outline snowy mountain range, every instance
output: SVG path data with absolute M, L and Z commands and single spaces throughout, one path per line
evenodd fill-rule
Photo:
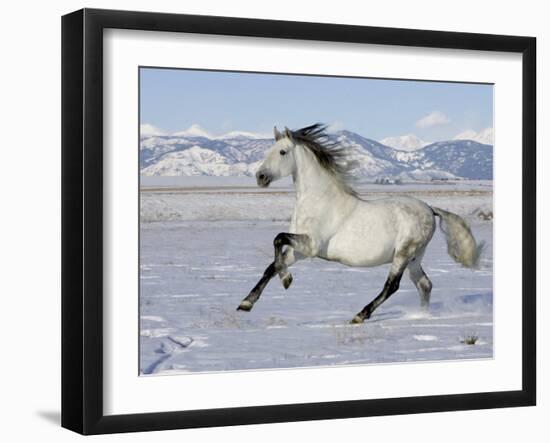
M 392 177 L 407 180 L 451 179 L 455 178 L 474 179 L 493 179 L 493 146 L 471 140 L 458 140 L 442 141 L 425 145 L 421 140 L 406 136 L 401 140 L 384 140 L 385 144 L 343 129 L 331 135 L 341 143 L 349 147 L 352 159 L 358 164 L 356 174 L 361 177 L 370 178 Z M 140 165 L 141 175 L 150 176 L 182 176 L 203 175 L 218 176 L 253 175 L 263 160 L 266 152 L 274 142 L 272 138 L 265 135 L 242 132 L 233 132 L 220 136 L 212 136 L 194 125 L 189 130 L 169 135 L 159 134 L 142 134 L 140 140 Z M 400 150 L 388 145 L 398 146 Z
M 431 143 L 427 142 L 420 139 L 414 134 L 408 134 L 402 136 L 388 137 L 381 140 L 380 139 L 380 143 L 399 150 L 408 151 L 412 151 L 417 150 Z

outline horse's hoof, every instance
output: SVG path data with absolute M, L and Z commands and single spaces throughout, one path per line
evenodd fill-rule
M 290 273 L 286 273 L 281 279 L 284 289 L 287 290 L 290 286 L 293 280 L 292 274 Z
M 251 310 L 253 306 L 253 305 L 250 301 L 246 300 L 243 300 L 238 307 L 237 310 L 245 311 L 247 312 Z
M 364 322 L 364 318 L 358 315 L 356 315 L 350 322 L 350 324 L 360 324 Z

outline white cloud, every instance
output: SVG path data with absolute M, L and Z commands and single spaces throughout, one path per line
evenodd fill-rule
M 345 129 L 345 126 L 343 122 L 339 121 L 335 121 L 333 122 L 327 126 L 327 132 L 332 133 L 334 133 Z
M 453 138 L 456 140 L 472 140 L 481 143 L 486 144 L 493 145 L 493 141 L 494 131 L 492 127 L 489 127 L 477 132 L 473 130 L 469 129 L 460 133 Z
M 450 120 L 446 115 L 439 111 L 434 111 L 419 119 L 416 123 L 416 127 L 423 129 L 439 125 L 449 124 Z
M 212 135 L 210 134 L 198 124 L 194 123 L 190 127 L 183 131 L 173 133 L 173 135 L 180 136 L 188 136 L 201 137 L 212 138 Z
M 146 124 L 140 124 L 140 134 L 143 136 L 164 135 L 166 135 L 163 131 L 150 124 L 144 123 Z
M 413 134 L 407 134 L 407 135 L 387 137 L 381 140 L 380 139 L 380 143 L 393 148 L 406 151 L 412 151 L 420 149 L 430 143 L 422 140 Z

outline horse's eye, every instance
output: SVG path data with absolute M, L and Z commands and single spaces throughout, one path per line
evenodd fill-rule
M 284 156 L 286 153 L 286 151 L 284 150 L 280 150 L 280 155 Z

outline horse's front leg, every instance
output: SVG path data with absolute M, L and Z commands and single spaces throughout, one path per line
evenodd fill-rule
M 250 311 L 261 295 L 268 283 L 277 273 L 275 265 L 275 261 L 267 267 L 259 281 L 247 296 L 242 300 L 237 309 L 238 310 L 246 311 Z
M 290 234 L 286 233 L 280 233 L 274 238 L 275 257 L 275 261 L 268 266 L 260 280 L 248 295 L 241 302 L 237 310 L 250 311 L 261 295 L 268 283 L 276 274 L 280 275 L 286 289 L 292 281 L 292 277 L 286 268 L 295 262 L 295 250 L 303 255 L 305 250 L 309 252 L 310 246 L 310 241 L 307 235 Z M 283 251 L 283 246 L 288 246 L 294 248 L 291 250 Z
M 295 262 L 295 254 L 297 253 L 304 256 L 314 256 L 311 238 L 307 235 L 303 234 L 283 233 L 279 233 L 274 240 L 274 250 L 275 264 L 277 271 L 282 279 L 285 274 L 288 273 L 287 266 Z M 283 251 L 284 246 L 289 246 L 284 252 Z
M 289 288 L 293 280 L 293 276 L 288 269 L 288 267 L 295 263 L 297 258 L 296 257 L 294 249 L 289 246 L 282 252 L 283 268 L 279 272 L 279 276 L 285 290 Z
M 294 263 L 300 258 L 304 256 L 314 256 L 313 247 L 311 239 L 308 235 L 302 234 L 280 233 L 274 238 L 275 258 L 275 262 L 278 273 L 284 287 L 286 290 L 291 284 L 293 279 L 292 274 L 288 271 L 288 267 Z M 284 246 L 288 247 L 283 251 Z

